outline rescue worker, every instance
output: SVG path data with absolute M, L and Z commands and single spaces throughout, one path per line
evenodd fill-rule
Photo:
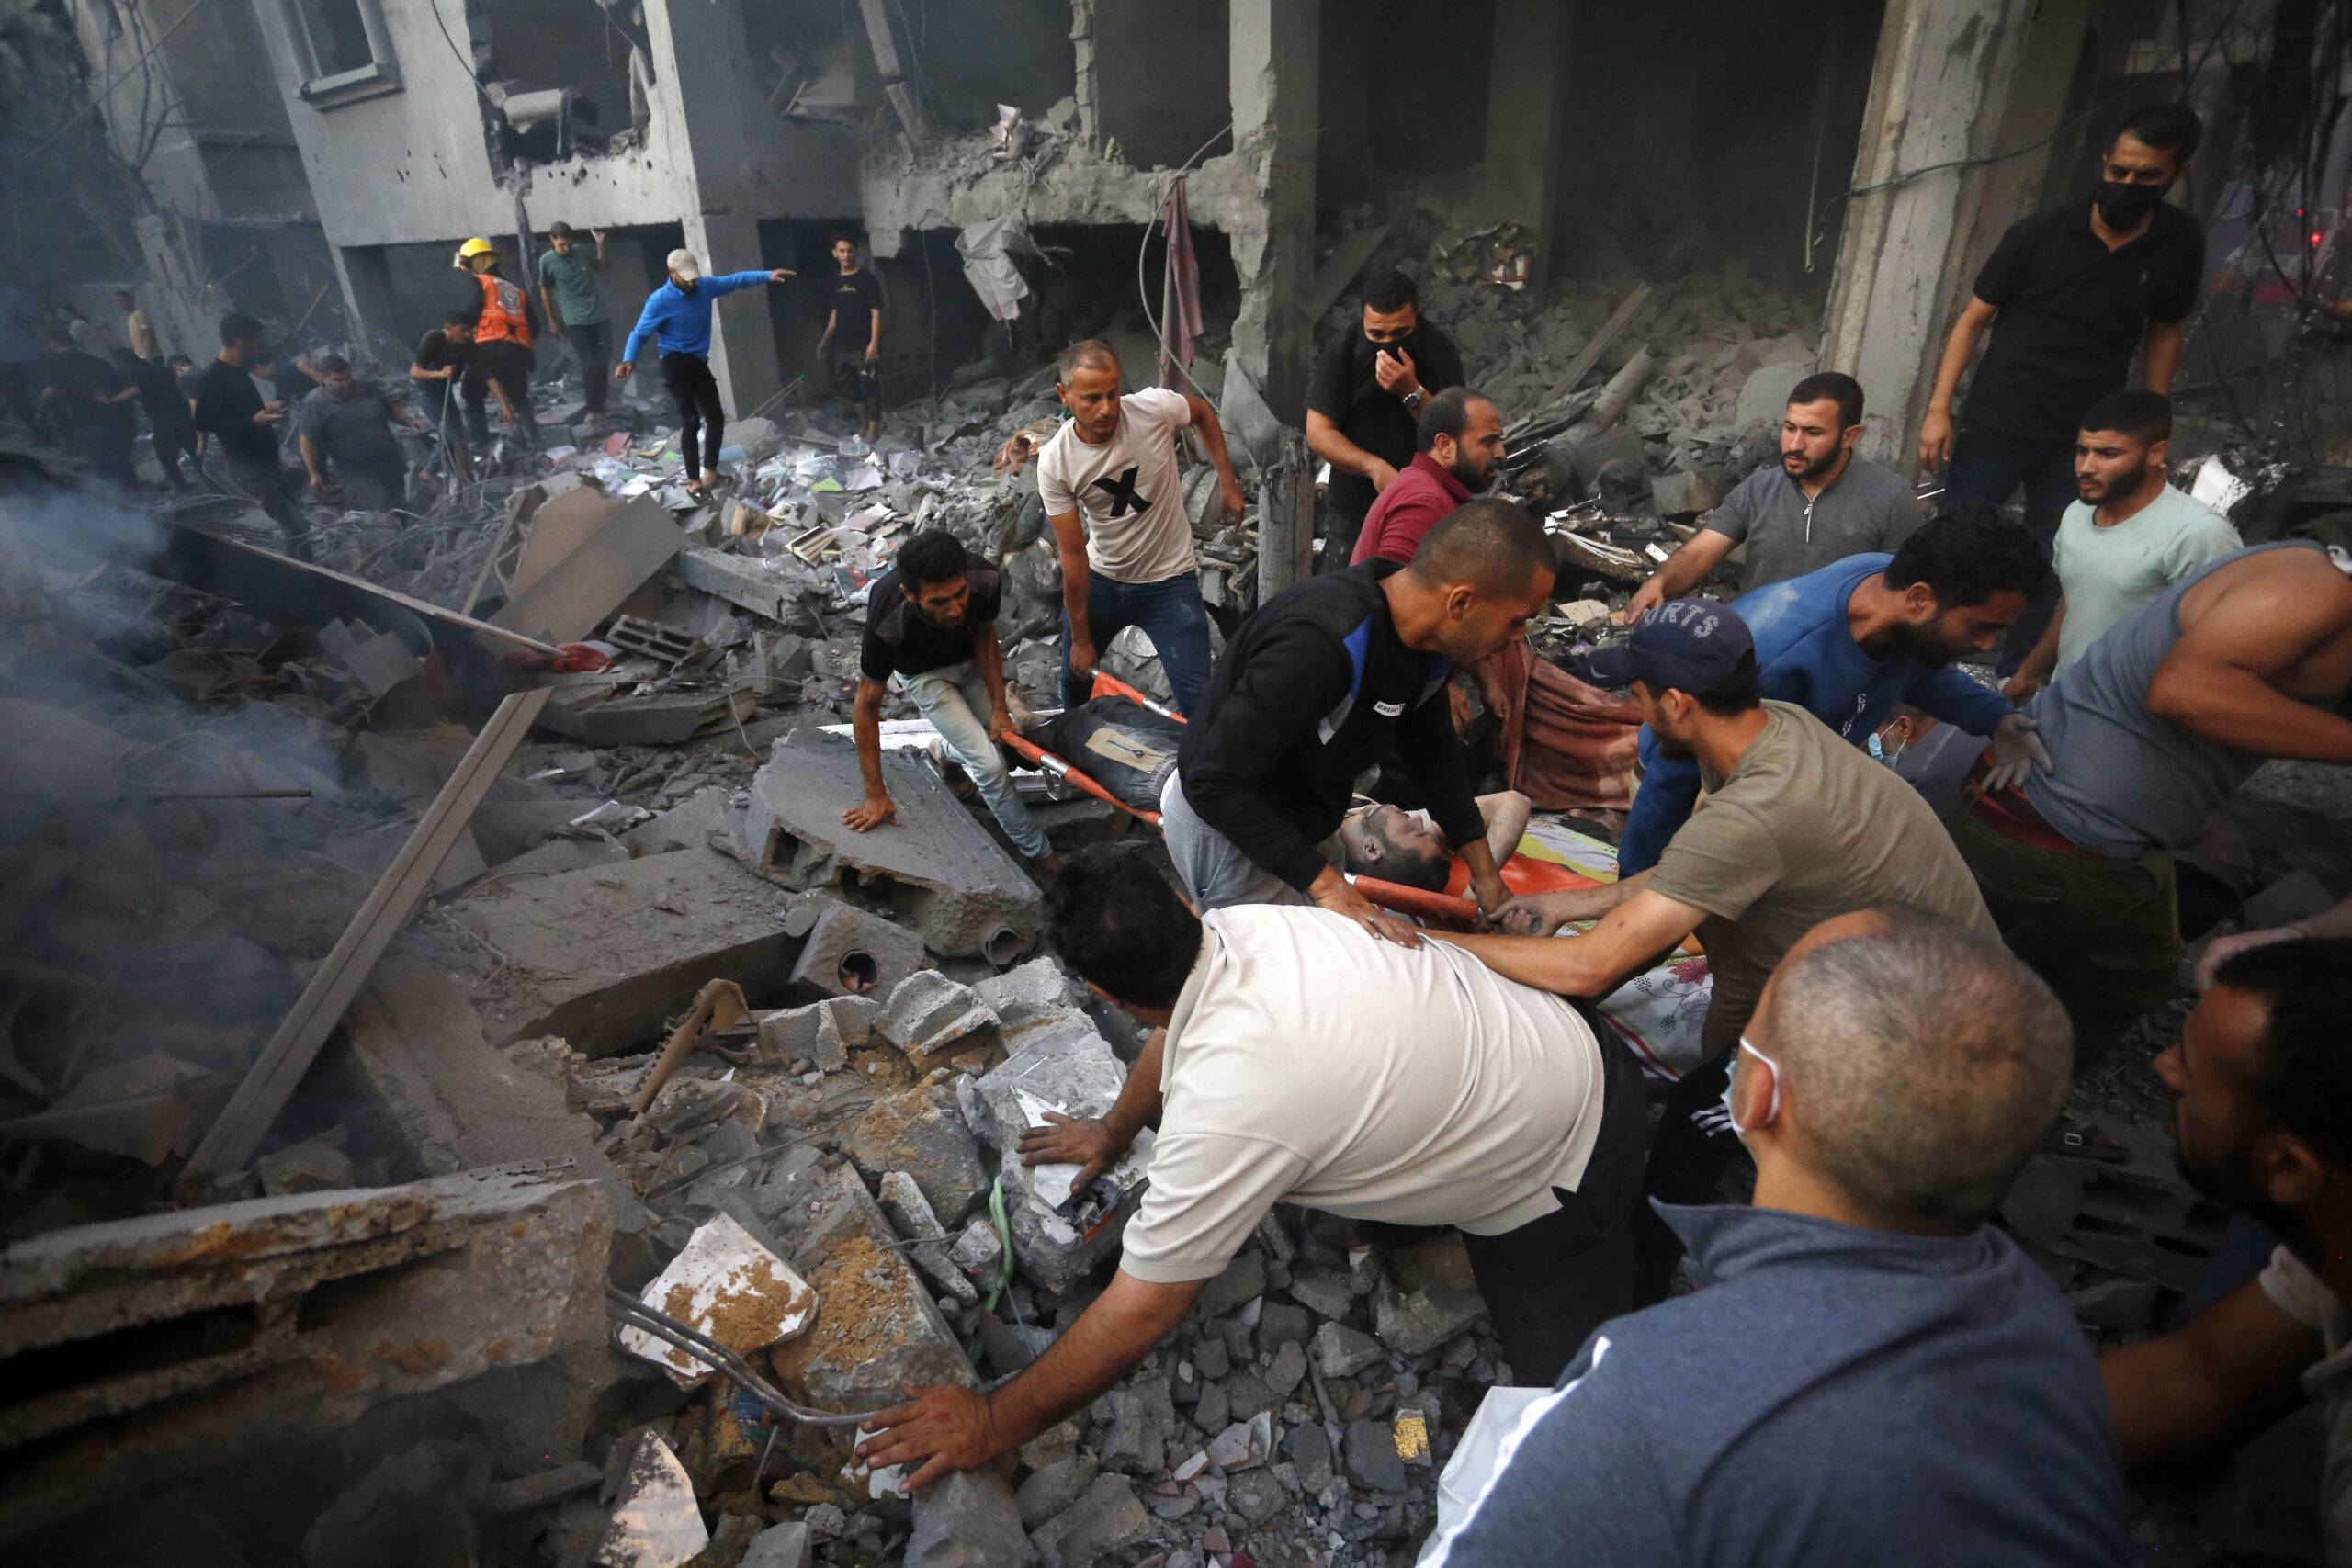
M 469 435 L 477 449 L 487 451 L 490 436 L 486 408 L 487 397 L 496 396 L 504 421 L 535 447 L 542 442 L 530 400 L 529 378 L 536 364 L 533 346 L 538 324 L 527 290 L 500 275 L 501 253 L 486 239 L 475 236 L 461 246 L 457 255 L 469 275 L 463 292 L 452 301 L 457 308 L 476 308 L 472 356 L 462 383 Z

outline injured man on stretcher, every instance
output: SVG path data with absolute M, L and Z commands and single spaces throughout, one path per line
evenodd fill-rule
M 1343 818 L 1335 839 L 1339 868 L 1351 875 L 1368 876 L 1430 892 L 1447 892 L 1454 863 L 1455 847 L 1449 845 L 1426 811 L 1410 810 L 1359 796 Z M 1484 838 L 1499 867 L 1517 852 L 1532 814 L 1531 797 L 1515 790 L 1477 796 L 1476 803 L 1486 829 Z

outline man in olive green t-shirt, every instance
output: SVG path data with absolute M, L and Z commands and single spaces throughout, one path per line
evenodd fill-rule
M 582 250 L 571 225 L 558 220 L 548 231 L 549 247 L 539 258 L 538 269 L 543 321 L 549 334 L 569 339 L 581 363 L 586 413 L 599 419 L 605 412 L 610 366 L 609 314 L 599 288 L 606 237 L 604 231 L 593 229 L 594 253 Z
M 1998 934 L 1967 865 L 1923 798 L 1894 772 L 1843 740 L 1801 706 L 1760 700 L 1751 634 L 1729 605 L 1684 598 L 1649 611 L 1625 644 L 1595 652 L 1589 663 L 1596 683 L 1628 687 L 1665 752 L 1696 759 L 1709 793 L 1649 871 L 1602 888 L 1516 898 L 1496 911 L 1509 935 L 1452 937 L 1507 977 L 1570 996 L 1600 997 L 1695 931 L 1706 950 L 1714 986 L 1702 1036 L 1707 1064 L 1686 1074 L 1670 1092 L 1651 1156 L 1649 1195 L 1672 1202 L 1711 1202 L 1732 1148 L 1692 1120 L 1722 1099 L 1731 1058 L 1771 971 L 1797 940 L 1824 919 L 1881 905 L 1899 904 L 1949 919 L 1991 937 Z M 1680 1246 L 1668 1228 L 1645 1222 L 1639 1301 L 1663 1298 Z M 1562 923 L 1599 919 L 1585 937 L 1548 940 Z

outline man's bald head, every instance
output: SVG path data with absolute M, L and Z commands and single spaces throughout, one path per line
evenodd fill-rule
M 1887 1220 L 1973 1224 L 1988 1217 L 2059 1112 L 2072 1068 L 2073 1035 L 2063 1009 L 2045 983 L 1996 941 L 1906 907 L 1883 906 L 1826 921 L 1793 947 L 1772 976 L 1749 1034 L 1781 1067 L 1791 1157 L 1867 1213 Z

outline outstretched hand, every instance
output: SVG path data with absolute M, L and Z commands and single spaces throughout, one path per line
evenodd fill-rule
M 903 1379 L 900 1386 L 909 1402 L 877 1414 L 868 1428 L 877 1434 L 859 1445 L 856 1456 L 872 1469 L 918 1465 L 903 1482 L 902 1491 L 910 1496 L 950 1472 L 978 1469 L 1003 1450 L 987 1396 L 955 1383 L 923 1386 Z

